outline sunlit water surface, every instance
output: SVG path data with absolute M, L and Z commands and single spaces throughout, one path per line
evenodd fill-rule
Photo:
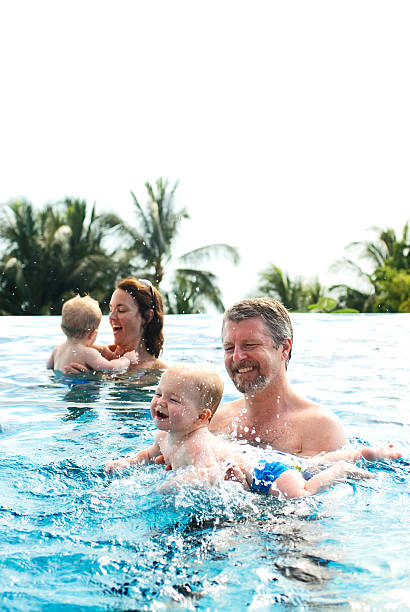
M 45 370 L 45 361 L 53 346 L 63 340 L 57 317 L 0 317 L 0 405 L 0 522 L 0 592 L 2 610 L 153 610 L 176 609 L 211 610 L 409 610 L 409 395 L 410 315 L 308 315 L 293 315 L 295 341 L 289 375 L 298 392 L 330 407 L 339 415 L 352 445 L 392 442 L 403 450 L 403 460 L 375 464 L 373 481 L 347 481 L 313 498 L 283 502 L 240 490 L 232 482 L 218 490 L 188 490 L 165 496 L 156 489 L 168 476 L 160 466 L 141 466 L 115 477 L 105 476 L 102 465 L 110 458 L 142 448 L 151 442 L 154 432 L 148 408 L 154 387 L 153 381 L 142 387 L 135 374 L 103 379 L 98 375 L 85 380 L 62 379 Z M 168 361 L 206 362 L 216 368 L 225 380 L 225 401 L 239 396 L 225 373 L 219 336 L 220 316 L 171 316 L 166 319 L 164 359 Z M 98 340 L 111 341 L 108 321 L 104 318 Z

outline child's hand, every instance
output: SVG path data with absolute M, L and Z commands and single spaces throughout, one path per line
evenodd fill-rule
M 371 479 L 375 476 L 370 472 L 364 469 L 357 466 L 356 464 L 345 461 L 341 461 L 333 466 L 340 471 L 339 477 L 342 476 L 342 477 L 346 476 L 351 478 L 362 479 Z
M 239 465 L 235 463 L 230 462 L 226 470 L 225 474 L 224 479 L 238 482 L 247 490 L 249 490 L 249 486 L 247 478 L 247 473 L 244 467 Z
M 130 465 L 128 461 L 123 457 L 121 458 L 109 461 L 105 464 L 105 471 L 108 473 L 125 468 L 128 468 Z
M 129 359 L 130 363 L 130 365 L 136 365 L 138 362 L 138 358 L 136 354 L 135 350 L 127 352 L 123 355 L 123 356 Z
M 170 464 L 166 464 L 165 461 L 164 456 L 161 454 L 155 458 L 155 463 L 159 465 L 165 465 L 165 470 L 167 471 L 172 470 L 172 466 Z
M 402 456 L 401 452 L 394 449 L 392 444 L 387 447 L 364 447 L 362 450 L 362 457 L 367 460 L 371 461 L 375 461 L 386 458 L 389 459 L 397 459 Z

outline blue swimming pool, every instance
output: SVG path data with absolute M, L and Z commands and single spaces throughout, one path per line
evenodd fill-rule
M 196 610 L 409 610 L 410 535 L 409 522 L 409 359 L 410 315 L 300 315 L 291 316 L 296 330 L 289 376 L 299 392 L 331 407 L 340 417 L 352 444 L 392 442 L 403 449 L 403 460 L 374 465 L 375 480 L 340 484 L 314 498 L 283 502 L 243 491 L 229 482 L 222 490 L 184 491 L 165 497 L 156 491 L 166 474 L 159 466 L 143 466 L 114 477 L 107 477 L 102 470 L 105 460 L 145 446 L 154 436 L 148 408 L 154 385 L 140 386 L 133 376 L 123 375 L 115 379 L 92 376 L 75 384 L 69 378 L 59 378 L 45 370 L 44 363 L 53 346 L 61 340 L 58 317 L 0 317 L 0 467 L 0 610 L 82 611 L 191 609 Z M 225 400 L 239 396 L 225 374 L 219 336 L 220 316 L 167 316 L 165 360 L 203 362 L 214 366 L 225 379 Z M 104 318 L 100 333 L 101 341 L 110 341 L 108 321 Z

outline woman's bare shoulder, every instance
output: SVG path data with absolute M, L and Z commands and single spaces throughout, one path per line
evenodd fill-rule
M 168 364 L 164 361 L 160 359 L 156 359 L 153 367 L 156 369 L 160 369 L 160 370 L 169 368 L 168 367 Z

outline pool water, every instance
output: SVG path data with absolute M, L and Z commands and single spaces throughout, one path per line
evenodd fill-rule
M 339 415 L 352 444 L 390 442 L 401 448 L 404 458 L 395 462 L 380 462 L 371 467 L 376 477 L 371 481 L 346 481 L 312 498 L 282 501 L 240 490 L 233 482 L 220 489 L 187 490 L 163 496 L 157 488 L 168 476 L 160 466 L 140 466 L 113 477 L 106 476 L 102 468 L 107 460 L 149 445 L 155 432 L 148 413 L 155 380 L 139 381 L 135 375 L 76 377 L 59 377 L 46 370 L 44 364 L 53 346 L 62 341 L 58 317 L 1 317 L 0 432 L 0 592 L 1 610 L 97 611 L 112 610 L 401 610 L 410 609 L 409 504 L 409 359 L 410 315 L 292 315 L 296 335 L 288 374 L 299 393 L 327 405 Z M 225 373 L 219 336 L 221 320 L 220 316 L 166 316 L 164 360 L 209 363 L 225 378 L 225 401 L 240 396 Z M 104 317 L 98 339 L 109 343 L 111 336 L 108 321 Z

